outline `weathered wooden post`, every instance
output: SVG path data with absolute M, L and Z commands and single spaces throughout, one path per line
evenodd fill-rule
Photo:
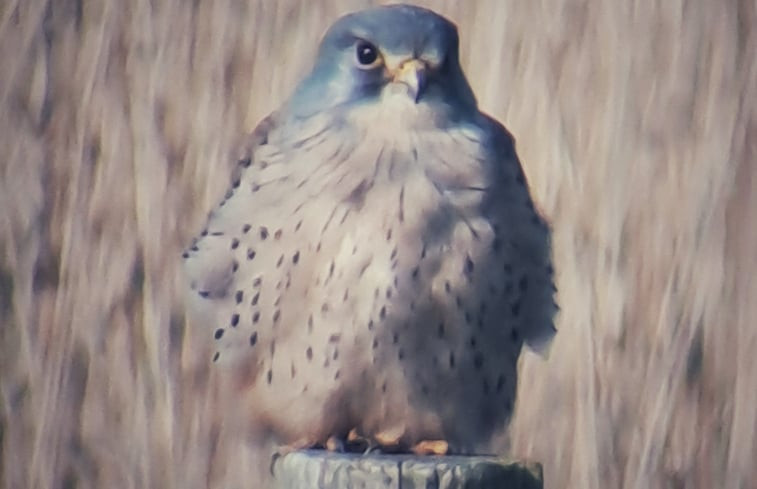
M 322 450 L 305 450 L 291 453 L 276 460 L 272 468 L 275 482 L 275 489 L 467 489 L 543 489 L 541 464 L 515 462 L 492 456 L 440 456 L 339 454 Z

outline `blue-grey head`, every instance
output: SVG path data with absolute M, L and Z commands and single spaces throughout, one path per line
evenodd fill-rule
M 403 95 L 420 110 L 433 113 L 435 118 L 455 120 L 468 118 L 477 112 L 475 97 L 460 67 L 458 49 L 459 40 L 455 25 L 432 11 L 408 5 L 393 5 L 372 8 L 344 16 L 334 23 L 322 40 L 313 69 L 297 88 L 287 107 L 288 113 L 299 119 L 326 111 L 337 112 L 384 103 L 386 94 Z

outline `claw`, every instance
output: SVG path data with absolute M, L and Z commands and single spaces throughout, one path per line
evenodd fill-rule
M 449 451 L 449 444 L 444 440 L 425 440 L 418 443 L 412 448 L 412 452 L 418 455 L 446 455 Z
M 325 447 L 328 451 L 340 453 L 344 453 L 346 450 L 346 445 L 344 441 L 340 438 L 332 435 L 328 438 L 326 442 Z

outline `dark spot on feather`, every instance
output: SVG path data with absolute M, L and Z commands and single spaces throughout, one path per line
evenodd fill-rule
M 225 332 L 223 328 L 219 328 L 215 331 L 214 335 L 214 338 L 217 340 L 221 339 L 224 333 Z
M 273 314 L 272 319 L 274 324 L 275 324 L 279 321 L 280 317 L 280 311 L 278 308 Z
M 236 327 L 238 325 L 239 321 L 239 314 L 235 313 L 231 316 L 230 324 L 232 327 Z
M 514 342 L 518 342 L 520 337 L 519 332 L 516 328 L 513 328 L 510 333 L 510 337 L 513 343 Z
M 253 193 L 257 192 L 260 188 L 260 185 L 256 183 L 253 182 L 250 187 L 252 192 Z
M 477 340 L 476 340 L 475 336 L 471 336 L 469 340 L 469 345 L 471 348 L 475 348 L 477 344 Z
M 416 266 L 412 271 L 411 275 L 413 279 L 417 279 L 420 271 L 418 266 Z
M 443 338 L 444 338 L 445 333 L 445 329 L 443 321 L 438 324 L 437 334 L 438 338 L 442 339 Z
M 517 317 L 520 313 L 521 303 L 519 299 L 518 301 L 516 301 L 512 304 L 511 309 L 512 315 Z
M 297 264 L 299 260 L 300 254 L 299 250 L 298 252 L 297 250 L 294 255 L 292 257 L 292 262 L 293 264 Z
M 278 260 L 276 264 L 276 267 L 279 268 L 283 262 L 284 258 L 284 257 L 283 253 Z
M 189 253 L 185 251 L 185 252 L 182 253 L 182 258 L 186 259 L 190 257 Z
M 235 300 L 236 304 L 241 304 L 241 303 L 243 300 L 243 291 L 241 290 L 237 290 L 235 294 Z
M 274 234 L 274 238 L 275 240 L 279 240 L 281 237 L 283 233 L 282 229 L 277 229 Z
M 392 237 L 392 228 L 390 228 L 387 230 L 386 237 L 386 241 L 390 241 Z
M 252 307 L 253 306 L 257 305 L 259 300 L 260 294 L 260 292 L 257 292 L 253 297 L 251 303 Z
M 337 343 L 339 342 L 341 338 L 341 334 L 337 333 L 336 333 L 329 335 L 328 342 L 331 343 Z
M 386 307 L 384 306 L 382 306 L 381 310 L 380 308 L 379 316 L 380 320 L 384 320 L 386 316 Z
M 449 367 L 451 368 L 455 368 L 455 357 L 454 352 L 450 352 L 448 361 L 449 363 Z
M 375 338 L 374 337 L 372 344 L 372 349 L 376 350 L 379 344 L 378 340 Z
M 399 336 L 397 332 L 393 333 L 392 340 L 393 344 L 398 344 L 399 338 Z
M 479 351 L 475 353 L 473 363 L 474 361 L 474 366 L 476 370 L 480 370 L 482 368 L 484 360 L 483 356 Z
M 309 334 L 310 333 L 312 333 L 313 327 L 313 319 L 312 314 L 311 314 L 308 319 L 307 325 Z
M 521 292 L 525 292 L 527 290 L 528 284 L 528 280 L 526 276 L 524 274 L 519 281 L 519 288 Z
M 226 233 L 219 231 L 215 231 L 211 233 L 211 236 L 216 236 L 214 237 L 222 236 Z
M 350 193 L 347 198 L 349 202 L 354 204 L 359 207 L 363 204 L 365 198 L 365 194 L 369 187 L 366 180 L 362 180 Z
M 500 251 L 501 247 L 501 241 L 498 237 L 494 239 L 492 243 L 492 248 L 495 253 L 497 253 Z
M 490 387 L 488 382 L 487 379 L 484 379 L 482 389 L 483 387 L 483 393 L 484 395 L 488 395 L 490 392 Z
M 403 360 L 404 358 L 404 351 L 401 347 L 398 351 L 398 358 L 399 360 Z
M 334 380 L 338 380 L 340 376 L 340 370 L 337 370 L 334 375 Z
M 208 291 L 199 291 L 198 294 L 203 298 L 208 298 L 210 294 Z
M 451 294 L 451 285 L 449 281 L 445 281 L 445 286 L 444 284 L 445 290 L 445 292 L 449 294 L 450 292 Z
M 241 158 L 238 162 L 239 165 L 246 168 L 250 166 L 251 164 L 251 158 L 249 157 L 244 157 L 246 158 Z
M 247 259 L 250 260 L 254 259 L 256 255 L 256 253 L 254 250 L 250 249 L 248 249 L 247 252 Z
M 504 375 L 500 374 L 498 377 L 496 387 L 496 392 L 501 393 L 504 387 L 505 383 L 505 379 Z
M 296 225 L 294 229 L 295 232 L 299 231 L 300 228 L 303 222 L 301 219 Z
M 257 344 L 258 337 L 258 334 L 259 333 L 256 332 L 252 333 L 249 339 L 250 346 L 254 346 L 253 347 Z
M 367 324 L 367 328 L 370 330 L 372 330 L 374 326 L 374 321 L 371 319 L 370 319 Z
M 245 224 L 242 228 L 242 233 L 245 234 L 249 232 L 251 228 L 251 225 L 249 224 Z
M 386 294 L 385 294 L 387 299 L 391 299 L 392 295 L 392 291 L 390 287 L 389 286 L 386 290 Z
M 313 357 L 313 351 L 311 347 L 309 345 L 308 348 L 306 350 L 306 356 L 309 361 L 311 361 Z
M 269 233 L 267 228 L 265 227 L 261 227 L 260 230 L 260 236 L 261 240 L 266 240 L 268 236 Z
M 212 359 L 213 362 L 217 362 L 220 356 L 220 352 L 215 352 L 215 353 Z
M 473 272 L 474 268 L 474 264 L 470 256 L 466 256 L 466 258 L 464 266 L 464 273 L 466 274 L 470 274 Z
M 238 271 L 239 267 L 239 263 L 235 260 L 232 262 L 232 266 L 231 269 L 232 273 L 236 273 Z
M 269 386 L 272 382 L 272 371 L 270 368 L 267 372 L 267 382 Z
M 252 319 L 252 323 L 255 324 L 259 321 L 260 317 L 260 313 L 259 311 L 255 311 L 253 314 Z

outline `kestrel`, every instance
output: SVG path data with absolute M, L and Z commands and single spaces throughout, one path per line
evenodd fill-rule
M 456 25 L 431 11 L 403 4 L 368 9 L 339 18 L 324 36 L 312 70 L 281 109 L 267 118 L 254 132 L 231 189 L 210 216 L 205 229 L 183 256 L 198 319 L 215 343 L 214 362 L 226 364 L 224 375 L 232 379 L 252 423 L 291 447 L 322 445 L 356 435 L 372 444 L 411 450 L 433 441 L 430 452 L 482 453 L 511 416 L 516 388 L 516 363 L 524 342 L 537 349 L 547 343 L 555 332 L 549 228 L 535 209 L 511 137 L 501 124 L 481 112 L 459 63 Z

